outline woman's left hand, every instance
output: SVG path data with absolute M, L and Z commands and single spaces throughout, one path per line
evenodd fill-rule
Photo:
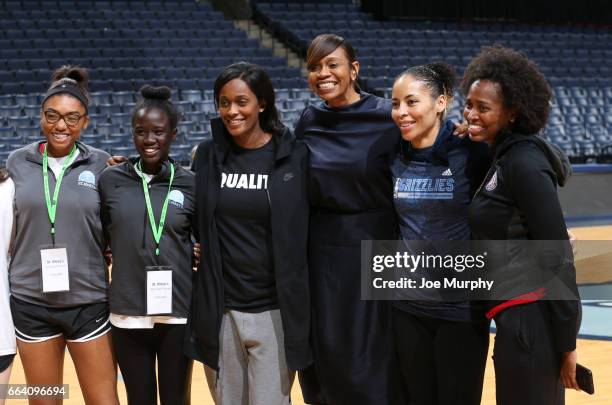
M 455 127 L 453 134 L 454 135 L 459 136 L 457 137 L 462 138 L 468 135 L 468 125 L 467 121 L 462 123 L 453 123 Z
M 193 265 L 194 271 L 197 271 L 200 261 L 201 252 L 201 248 L 200 244 L 196 242 L 193 247 Z
M 577 354 L 576 350 L 569 352 L 564 352 L 562 355 L 562 360 L 560 376 L 565 388 L 571 388 L 580 391 L 576 378 L 576 372 Z
M 107 267 L 112 265 L 112 251 L 108 247 L 104 252 L 103 254 Z

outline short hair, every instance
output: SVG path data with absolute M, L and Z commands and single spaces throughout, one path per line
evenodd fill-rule
M 345 51 L 350 64 L 357 61 L 355 49 L 353 47 L 349 42 L 342 37 L 335 34 L 328 33 L 324 34 L 320 34 L 312 40 L 308 48 L 306 58 L 306 64 L 309 71 L 313 69 L 315 65 L 321 61 L 325 57 L 335 51 L 336 49 L 341 48 Z M 354 87 L 357 92 L 360 88 L 356 80 L 354 83 Z
M 235 79 L 239 79 L 246 83 L 249 88 L 255 95 L 260 104 L 264 105 L 264 111 L 259 114 L 259 123 L 261 127 L 265 132 L 272 133 L 276 132 L 284 127 L 280 120 L 278 111 L 275 104 L 275 92 L 271 81 L 268 75 L 263 68 L 255 64 L 244 62 L 238 62 L 225 67 L 217 77 L 214 84 L 214 101 L 218 109 L 220 93 L 223 87 L 230 81 Z
M 307 50 L 306 63 L 309 70 L 315 66 L 319 61 L 340 47 L 340 48 L 344 49 L 350 63 L 356 62 L 356 53 L 352 45 L 341 36 L 334 34 L 326 33 L 328 34 L 320 34 L 312 40 Z
M 512 127 L 513 131 L 525 134 L 536 134 L 545 126 L 548 119 L 552 97 L 552 91 L 546 79 L 534 62 L 520 52 L 497 44 L 492 46 L 483 47 L 480 53 L 470 62 L 465 71 L 461 86 L 462 91 L 466 96 L 474 82 L 480 80 L 486 80 L 496 83 L 500 86 L 504 107 L 511 109 L 516 109 L 516 117 Z
M 171 130 L 176 129 L 180 118 L 180 114 L 177 108 L 170 99 L 172 93 L 170 88 L 166 86 L 157 87 L 150 85 L 143 85 L 140 90 L 142 98 L 134 107 L 132 111 L 131 122 L 133 124 L 138 112 L 142 109 L 148 109 L 157 108 L 163 111 L 167 114 L 169 121 Z
M 423 82 L 426 87 L 430 92 L 431 97 L 436 99 L 441 95 L 447 96 L 447 107 L 440 119 L 444 119 L 447 111 L 451 105 L 450 101 L 454 96 L 454 89 L 457 81 L 457 77 L 455 71 L 449 64 L 442 62 L 435 62 L 429 64 L 410 67 L 398 75 L 395 82 L 405 76 L 412 76 L 417 80 Z

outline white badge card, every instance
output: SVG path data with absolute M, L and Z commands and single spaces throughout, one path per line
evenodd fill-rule
M 148 266 L 146 271 L 147 277 L 146 285 L 147 303 L 147 315 L 153 315 L 172 314 L 172 270 L 149 270 Z
M 65 292 L 69 291 L 69 273 L 67 251 L 66 247 L 55 247 L 57 248 L 45 249 L 40 249 L 41 258 L 42 280 L 42 293 Z

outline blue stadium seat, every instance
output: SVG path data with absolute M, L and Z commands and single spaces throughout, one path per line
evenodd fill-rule
M 112 104 L 98 104 L 97 106 L 97 110 L 99 114 L 103 114 L 108 115 L 115 113 L 120 113 L 122 112 L 122 108 L 120 104 L 110 103 Z
M 29 142 L 33 142 L 41 138 L 41 131 L 39 126 L 21 126 L 16 129 L 18 136 L 21 136 L 25 138 L 30 138 Z
M 113 103 L 121 105 L 125 105 L 125 104 L 134 102 L 134 92 L 130 90 L 126 91 L 116 91 L 112 93 L 112 97 Z M 110 112 L 111 114 L 121 112 L 119 111 L 113 111 L 115 112 Z
M 40 102 L 36 104 L 23 106 L 23 109 L 24 115 L 29 117 L 33 119 L 39 118 L 41 109 Z
M 0 106 L 0 118 L 3 119 L 14 116 L 21 116 L 22 108 L 22 106 L 10 104 L 12 105 Z
M 133 91 L 133 87 L 132 82 L 131 80 L 113 80 L 111 85 L 114 91 Z
M 177 87 L 181 90 L 186 90 L 197 89 L 198 85 L 195 79 L 177 79 L 176 82 Z
M 21 93 L 22 93 L 22 85 L 21 83 L 11 82 L 5 82 L 3 83 L 2 84 L 2 93 L 8 94 Z
M 124 112 L 126 113 L 117 113 L 109 115 L 110 121 L 113 125 L 117 125 L 121 127 L 129 127 L 131 124 L 132 118 L 132 114 L 128 112 Z
M 95 124 L 95 132 L 100 136 L 108 137 L 111 134 L 115 131 L 116 131 L 116 124 L 98 122 L 98 123 Z
M 14 116 L 12 117 L 7 117 L 6 121 L 8 126 L 11 127 L 17 128 L 18 127 L 26 127 L 33 126 L 33 123 L 31 118 L 30 117 L 20 116 Z
M 181 95 L 181 99 L 187 101 L 194 102 L 203 100 L 203 96 L 201 91 L 200 90 L 192 89 L 185 89 L 180 92 Z
M 191 112 L 186 112 L 184 115 L 186 120 L 201 124 L 207 120 L 207 115 L 205 112 L 199 111 L 189 111 Z

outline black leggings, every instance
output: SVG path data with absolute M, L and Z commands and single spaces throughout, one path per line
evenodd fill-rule
M 562 354 L 555 349 L 554 339 L 548 301 L 539 301 L 532 303 L 511 307 L 499 313 L 495 318 L 497 330 L 493 354 L 496 380 L 496 397 L 498 405 L 564 405 L 564 388 L 560 378 L 560 373 Z
M 157 405 L 157 389 L 155 368 L 156 358 L 158 362 L 159 384 L 159 394 L 162 405 L 190 404 L 190 397 L 192 361 L 182 354 L 185 325 L 155 324 L 154 329 L 126 329 L 113 327 L 113 346 L 125 384 L 129 404 L 136 405 Z
M 489 339 L 489 322 L 477 323 L 451 321 L 415 316 L 399 309 L 393 308 L 393 327 L 396 350 L 400 362 L 402 385 L 409 405 L 480 405 Z

